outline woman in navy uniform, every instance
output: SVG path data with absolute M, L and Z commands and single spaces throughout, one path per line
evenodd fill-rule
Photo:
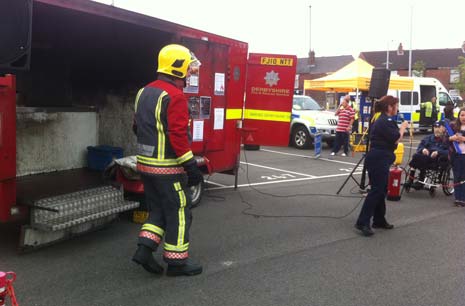
M 408 122 L 404 120 L 399 130 L 396 121 L 391 118 L 398 113 L 398 99 L 392 96 L 383 96 L 375 105 L 375 112 L 380 113 L 379 118 L 371 125 L 370 140 L 370 149 L 365 160 L 365 164 L 371 185 L 371 189 L 366 198 L 355 226 L 365 236 L 370 236 L 374 234 L 372 228 L 392 229 L 393 225 L 388 223 L 385 218 L 386 208 L 385 203 L 390 165 L 394 162 L 395 158 L 394 151 L 401 140 L 405 131 L 408 126 Z M 371 220 L 373 217 L 373 224 L 371 227 Z

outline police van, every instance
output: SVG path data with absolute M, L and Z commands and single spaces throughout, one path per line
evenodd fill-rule
M 413 91 L 395 90 L 389 90 L 387 95 L 392 95 L 399 98 L 399 115 L 403 117 L 404 120 L 413 121 L 415 131 L 430 128 L 429 126 L 424 126 L 420 124 L 421 108 L 421 103 L 431 101 L 431 97 L 436 97 L 441 111 L 438 114 L 438 119 L 442 119 L 444 107 L 448 103 L 454 103 L 448 92 L 446 87 L 437 79 L 428 77 L 412 77 L 413 81 Z

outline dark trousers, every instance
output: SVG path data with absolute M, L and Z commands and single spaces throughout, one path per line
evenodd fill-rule
M 179 265 L 184 263 L 188 256 L 189 238 L 189 231 L 192 219 L 190 208 L 191 200 L 187 185 L 187 177 L 184 173 L 180 175 L 152 176 L 148 175 L 142 175 L 144 186 L 145 197 L 149 213 L 148 219 L 143 225 L 139 234 L 138 244 L 146 245 L 155 251 L 164 237 L 164 248 L 163 259 L 169 264 Z
M 452 167 L 454 179 L 454 183 L 456 184 L 460 182 L 465 180 L 465 155 L 463 154 L 453 154 L 452 157 Z M 455 200 L 460 201 L 465 201 L 465 184 L 461 184 L 459 185 L 455 185 L 454 188 L 454 194 Z
M 412 158 L 412 159 L 409 164 L 412 167 L 416 169 L 426 169 L 435 167 L 437 165 L 443 168 L 447 166 L 448 162 L 448 156 L 446 155 L 440 155 L 440 154 L 435 158 L 430 157 L 432 156 L 421 154 L 423 153 L 415 153 Z
M 337 153 L 341 147 L 342 146 L 343 146 L 345 155 L 346 154 L 348 154 L 349 136 L 348 132 L 336 132 L 335 140 L 332 152 Z
M 393 152 L 386 150 L 376 149 L 372 148 L 366 156 L 365 162 L 366 168 L 368 172 L 371 188 L 365 200 L 356 224 L 361 225 L 371 226 L 371 218 L 373 218 L 373 223 L 381 225 L 386 223 L 385 215 L 386 211 L 385 198 L 387 193 L 387 189 L 390 165 L 394 162 L 395 156 Z
M 437 166 L 441 169 L 446 169 L 448 164 L 448 155 L 442 154 L 438 154 L 437 158 L 432 158 L 431 156 L 420 153 L 415 153 L 412 159 L 409 164 L 412 168 L 410 175 L 410 179 L 413 181 L 415 173 L 415 169 L 420 169 L 420 174 L 419 181 L 424 181 L 426 169 L 431 169 Z
M 355 119 L 352 125 L 352 133 L 358 133 L 359 125 L 359 119 Z

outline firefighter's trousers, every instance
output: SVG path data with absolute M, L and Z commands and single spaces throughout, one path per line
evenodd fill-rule
M 184 264 L 188 257 L 189 239 L 189 229 L 192 221 L 192 217 L 190 209 L 191 199 L 187 183 L 187 176 L 184 174 L 176 175 L 154 176 L 148 175 L 142 175 L 144 187 L 146 203 L 149 211 L 149 216 L 147 220 L 143 225 L 139 234 L 138 243 L 146 246 L 155 251 L 164 238 L 164 245 L 163 260 L 169 264 L 176 265 L 180 265 Z

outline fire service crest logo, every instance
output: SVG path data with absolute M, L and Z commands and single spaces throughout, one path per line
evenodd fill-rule
M 278 73 L 277 73 L 272 70 L 273 71 L 267 72 L 266 71 L 266 76 L 264 77 L 265 83 L 270 87 L 275 86 L 279 83 L 278 82 L 280 79 L 278 75 L 280 74 Z

